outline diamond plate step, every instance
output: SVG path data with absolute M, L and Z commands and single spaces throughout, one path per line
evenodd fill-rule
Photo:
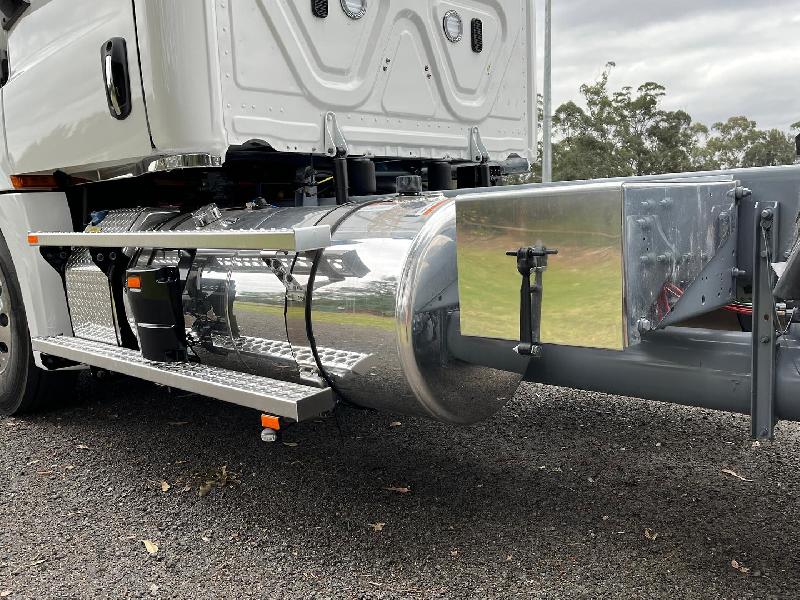
M 268 378 L 195 363 L 164 363 L 148 361 L 137 351 L 67 336 L 33 338 L 32 343 L 33 350 L 175 388 L 258 410 L 262 412 L 299 421 L 310 419 L 332 409 L 335 403 L 332 391 Z
M 289 342 L 242 336 L 232 339 L 228 336 L 215 334 L 212 337 L 214 347 L 229 351 L 237 350 L 244 355 L 263 357 L 280 362 L 292 362 L 296 360 L 298 367 L 316 369 L 316 363 L 310 347 L 295 347 L 293 352 L 293 347 Z M 350 372 L 363 375 L 367 373 L 375 365 L 371 355 L 328 348 L 318 347 L 318 353 L 324 368 L 329 372 L 339 376 L 343 376 Z

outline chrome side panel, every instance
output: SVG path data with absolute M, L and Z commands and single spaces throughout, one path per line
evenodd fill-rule
M 546 187 L 507 188 L 457 197 L 459 287 L 461 299 L 461 326 L 463 335 L 510 340 L 519 340 L 520 277 L 515 260 L 504 253 L 524 246 L 545 246 L 558 249 L 558 255 L 551 256 L 544 276 L 541 333 L 541 343 L 618 350 L 641 341 L 640 331 L 661 328 L 726 305 L 734 299 L 736 287 L 731 270 L 736 266 L 737 208 L 735 196 L 736 183 L 723 176 L 692 181 L 583 183 Z
M 72 329 L 61 277 L 42 257 L 38 248 L 29 246 L 26 232 L 38 230 L 71 230 L 72 224 L 65 194 L 57 192 L 19 193 L 5 194 L 0 197 L 0 230 L 9 248 L 19 282 L 31 337 L 63 335 L 72 335 Z M 35 353 L 36 364 L 41 367 L 40 355 Z
M 622 186 L 616 183 L 534 189 L 507 188 L 457 197 L 459 287 L 461 302 L 461 330 L 463 335 L 514 340 L 519 340 L 520 278 L 514 258 L 505 256 L 505 252 L 526 246 L 542 245 L 559 250 L 559 254 L 550 257 L 548 270 L 544 273 L 541 342 L 596 348 L 620 349 L 624 346 Z

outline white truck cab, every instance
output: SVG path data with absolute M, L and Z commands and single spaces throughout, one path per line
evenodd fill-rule
M 228 149 L 256 141 L 277 152 L 326 155 L 345 144 L 348 155 L 475 162 L 520 157 L 529 161 L 536 146 L 533 4 L 525 0 L 332 0 L 316 2 L 303 0 L 38 0 L 30 2 L 8 0 L 19 12 L 7 33 L 8 79 L 2 90 L 8 159 L 15 175 L 59 171 L 95 179 L 119 175 L 126 168 L 144 170 L 158 158 L 191 155 L 210 164 L 222 162 Z M 120 101 L 124 114 L 110 105 Z

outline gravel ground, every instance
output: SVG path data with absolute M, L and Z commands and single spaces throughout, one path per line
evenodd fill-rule
M 553 598 L 794 598 L 800 588 L 800 532 L 798 504 L 800 425 L 780 424 L 777 442 L 753 446 L 746 417 L 526 384 L 505 411 L 481 427 L 457 428 L 426 421 L 351 410 L 286 431 L 281 444 L 263 444 L 254 412 L 191 396 L 173 396 L 148 384 L 120 378 L 95 382 L 84 376 L 79 387 L 80 402 L 73 408 L 30 418 L 0 420 L 0 598 L 247 597 L 269 598 L 510 597 Z M 151 555 L 143 539 L 159 547 Z

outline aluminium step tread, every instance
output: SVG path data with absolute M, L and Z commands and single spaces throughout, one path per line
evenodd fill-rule
M 288 229 L 254 230 L 139 231 L 129 232 L 29 232 L 28 239 L 30 245 L 45 247 L 50 246 L 104 248 L 135 247 L 139 248 L 172 249 L 267 250 L 301 252 L 326 248 L 331 245 L 331 234 L 329 225 L 321 225 Z
M 278 341 L 262 338 L 243 336 L 233 338 L 220 334 L 213 334 L 212 339 L 214 347 L 229 351 L 238 351 L 245 355 L 259 356 L 274 360 L 291 362 L 295 361 L 300 368 L 311 368 L 316 369 L 317 365 L 314 357 L 311 348 L 302 346 L 293 347 L 288 341 Z M 330 348 L 318 347 L 317 351 L 324 368 L 328 371 L 338 375 L 344 375 L 349 372 L 360 374 L 366 374 L 375 365 L 372 355 Z
M 58 336 L 32 339 L 33 350 L 171 387 L 251 408 L 273 415 L 300 421 L 315 417 L 334 408 L 335 402 L 332 390 L 313 387 L 196 363 L 162 363 L 147 360 L 137 351 L 69 336 Z

